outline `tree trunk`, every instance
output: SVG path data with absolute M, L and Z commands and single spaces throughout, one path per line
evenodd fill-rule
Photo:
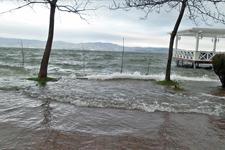
M 170 37 L 169 49 L 168 58 L 166 72 L 165 80 L 168 81 L 172 80 L 170 79 L 171 69 L 171 65 L 173 54 L 173 47 L 175 38 L 179 27 L 184 14 L 185 9 L 187 5 L 187 0 L 183 0 L 181 8 L 180 13 L 177 20 L 173 30 Z
M 221 75 L 220 77 L 219 75 L 219 78 L 222 84 L 222 87 L 225 88 L 225 75 Z
M 54 26 L 55 14 L 56 4 L 57 0 L 55 0 L 55 2 L 50 3 L 50 17 L 49 30 L 48 37 L 44 53 L 41 63 L 41 64 L 38 77 L 39 79 L 43 79 L 47 78 L 47 74 L 49 59 L 52 47 L 53 40 L 54 34 Z

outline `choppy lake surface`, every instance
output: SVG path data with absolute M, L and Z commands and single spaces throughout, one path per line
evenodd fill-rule
M 39 66 L 43 51 L 38 49 L 25 49 L 25 64 L 22 63 L 21 49 L 0 48 L 0 148 L 3 149 L 225 149 L 225 92 L 220 88 L 220 84 L 212 70 L 200 69 L 177 68 L 173 63 L 172 72 L 172 78 L 178 81 L 185 90 L 178 92 L 156 84 L 155 80 L 160 80 L 164 78 L 164 73 L 167 55 L 163 53 L 136 53 L 126 52 L 124 58 L 123 74 L 120 73 L 121 67 L 121 52 L 101 52 L 85 51 L 63 50 L 53 50 L 49 67 L 49 76 L 60 78 L 57 82 L 50 82 L 44 87 L 38 86 L 35 82 L 26 80 L 26 78 L 36 76 Z M 84 76 L 88 79 L 78 79 Z

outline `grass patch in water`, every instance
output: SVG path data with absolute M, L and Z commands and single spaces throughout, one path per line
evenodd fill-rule
M 33 81 L 37 81 L 39 85 L 44 86 L 45 86 L 47 82 L 56 82 L 60 79 L 56 78 L 49 77 L 42 79 L 41 79 L 37 77 L 30 77 L 32 78 L 27 78 L 27 80 Z
M 157 84 L 172 88 L 174 90 L 179 91 L 183 91 L 184 90 L 177 81 L 173 81 L 171 80 L 169 81 L 164 80 L 160 81 L 157 81 Z
M 217 86 L 219 87 L 212 89 L 214 90 L 209 93 L 210 94 L 214 96 L 225 97 L 225 91 L 223 87 L 221 86 Z

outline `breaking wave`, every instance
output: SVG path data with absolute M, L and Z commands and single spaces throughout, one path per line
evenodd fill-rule
M 144 75 L 139 72 L 136 72 L 132 73 L 119 73 L 105 74 L 101 74 L 91 75 L 85 76 L 85 78 L 95 80 L 107 80 L 124 79 L 143 80 L 158 80 L 156 81 L 163 80 L 165 76 L 165 74 L 164 73 L 156 74 Z M 196 81 L 213 82 L 217 82 L 217 80 L 215 79 L 210 78 L 206 75 L 197 77 L 191 77 L 185 76 L 174 74 L 171 75 L 172 80 L 185 81 Z

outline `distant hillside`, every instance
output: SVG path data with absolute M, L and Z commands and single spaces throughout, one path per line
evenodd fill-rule
M 110 43 L 95 42 L 81 43 L 72 43 L 61 41 L 55 41 L 53 45 L 53 48 L 56 49 L 70 49 L 79 50 L 86 49 L 84 50 L 103 51 L 122 51 L 122 46 L 116 44 Z M 0 47 L 17 47 L 21 48 L 22 46 L 26 48 L 44 48 L 46 43 L 45 41 L 35 40 L 24 39 L 6 38 L 0 38 Z M 166 48 L 162 48 L 144 47 L 125 47 L 125 50 L 128 51 L 134 51 L 145 52 L 149 51 L 153 52 L 162 53 L 168 52 Z

